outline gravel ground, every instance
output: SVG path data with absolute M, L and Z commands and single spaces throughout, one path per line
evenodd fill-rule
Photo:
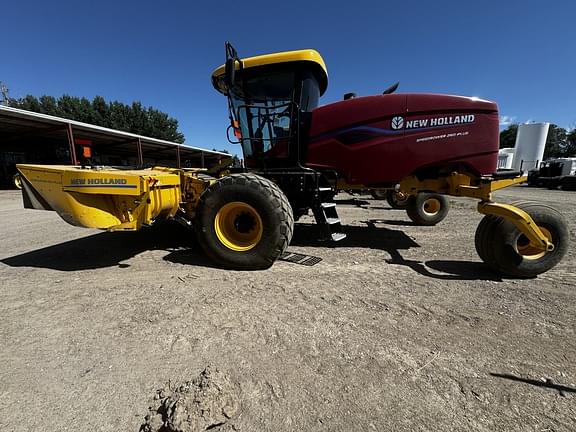
M 220 402 L 217 413 L 193 430 L 233 431 L 563 431 L 576 430 L 576 266 L 574 240 L 564 261 L 551 271 L 532 280 L 503 279 L 486 269 L 474 252 L 474 231 L 481 218 L 471 200 L 455 199 L 448 218 L 438 227 L 413 227 L 403 211 L 390 210 L 385 202 L 339 194 L 339 210 L 349 238 L 333 247 L 315 241 L 310 218 L 298 223 L 290 251 L 322 257 L 321 263 L 311 267 L 279 261 L 268 271 L 240 272 L 215 269 L 181 227 L 169 225 L 137 233 L 105 233 L 68 226 L 55 213 L 23 209 L 18 191 L 0 191 L 1 238 L 0 259 L 0 431 L 138 431 L 151 407 L 179 397 L 193 410 L 215 403 L 199 400 L 209 393 Z M 566 215 L 573 240 L 576 227 L 576 193 L 516 187 L 497 193 L 499 200 L 530 199 L 553 205 Z M 226 385 L 208 382 L 209 376 L 218 376 Z

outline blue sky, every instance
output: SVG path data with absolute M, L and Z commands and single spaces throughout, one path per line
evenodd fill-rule
M 304 48 L 315 48 L 324 56 L 331 81 L 322 103 L 339 100 L 345 92 L 354 91 L 362 95 L 376 94 L 398 80 L 402 92 L 434 92 L 475 96 L 498 101 L 504 122 L 549 121 L 568 128 L 576 127 L 576 2 L 572 1 L 401 1 L 248 1 L 92 1 L 20 1 L 3 2 L 0 8 L 2 43 L 0 62 L 0 78 L 10 89 L 12 97 L 68 94 L 91 98 L 96 95 L 128 103 L 137 100 L 160 109 L 177 118 L 189 144 L 239 152 L 239 148 L 226 142 L 227 111 L 225 99 L 210 84 L 210 72 L 224 60 L 224 41 L 231 40 L 242 56 Z

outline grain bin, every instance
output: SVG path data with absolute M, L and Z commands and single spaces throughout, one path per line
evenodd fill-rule
M 549 123 L 531 123 L 519 125 L 516 140 L 513 161 L 513 169 L 520 171 L 527 172 L 532 169 L 538 168 L 539 164 L 543 159 L 544 151 L 549 127 Z

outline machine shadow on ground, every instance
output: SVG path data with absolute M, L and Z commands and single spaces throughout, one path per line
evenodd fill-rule
M 550 379 L 542 380 L 537 380 L 524 378 L 520 377 L 510 374 L 490 373 L 491 376 L 495 377 L 527 384 L 538 387 L 550 389 L 558 391 L 561 396 L 566 397 L 566 393 L 576 393 L 576 388 L 560 384 L 554 382 Z
M 122 268 L 129 267 L 124 261 L 148 250 L 161 250 L 170 252 L 162 258 L 167 262 L 196 266 L 218 268 L 204 253 L 196 242 L 192 231 L 174 222 L 167 222 L 136 232 L 105 232 L 6 258 L 0 262 L 12 267 L 29 267 L 44 268 L 62 271 L 73 271 L 95 269 L 118 266 Z M 316 224 L 297 223 L 291 245 L 315 248 L 335 248 L 342 247 L 381 250 L 387 252 L 391 257 L 386 263 L 394 265 L 403 265 L 424 276 L 437 279 L 450 280 L 501 280 L 497 275 L 489 271 L 482 263 L 462 261 L 432 261 L 424 262 L 404 259 L 400 251 L 420 246 L 402 231 L 375 226 L 380 220 L 363 221 L 368 226 L 346 226 L 347 238 L 337 243 L 328 242 L 319 240 L 319 228 Z M 430 270 L 434 270 L 445 274 L 437 274 Z
M 382 219 L 375 219 L 370 221 L 370 222 L 375 223 L 379 223 L 388 225 L 401 226 L 416 226 L 418 225 L 413 222 L 408 220 L 402 220 Z
M 366 207 L 370 205 L 370 201 L 358 198 L 353 198 L 341 199 L 335 198 L 334 201 L 337 205 L 338 206 L 344 205 L 348 205 L 360 207 Z
M 313 224 L 306 224 L 300 223 L 296 224 L 294 236 L 290 245 L 308 247 L 326 247 L 335 248 L 340 247 L 365 248 L 386 251 L 392 258 L 385 261 L 388 264 L 405 266 L 426 277 L 443 280 L 480 280 L 499 281 L 503 279 L 480 262 L 469 261 L 433 260 L 425 262 L 405 259 L 399 251 L 421 246 L 402 231 L 376 226 L 376 224 L 388 222 L 374 219 L 362 222 L 368 226 L 345 226 L 347 238 L 337 243 L 328 242 L 318 240 L 319 234 L 318 227 Z M 434 270 L 445 274 L 437 274 L 430 270 Z
M 294 235 L 291 244 L 293 246 L 333 248 L 346 247 L 382 250 L 388 252 L 421 247 L 417 243 L 402 231 L 394 230 L 388 228 L 378 227 L 374 224 L 363 222 L 369 226 L 363 226 L 345 225 L 344 229 L 347 237 L 343 240 L 338 242 L 324 241 L 320 239 L 321 232 L 319 226 L 315 224 L 305 223 L 297 223 L 295 226 Z
M 389 211 L 404 212 L 407 210 L 403 209 L 397 208 L 378 206 L 371 205 L 368 207 L 372 210 L 382 210 Z
M 388 264 L 405 266 L 424 276 L 436 279 L 445 280 L 475 281 L 480 280 L 501 282 L 503 280 L 501 276 L 493 272 L 482 263 L 469 261 L 447 260 L 435 260 L 423 262 L 415 260 L 406 260 L 399 253 L 391 254 L 392 258 L 386 261 Z M 434 273 L 430 269 L 445 273 L 441 274 Z
M 3 259 L 0 262 L 12 267 L 31 267 L 44 268 L 62 271 L 73 271 L 95 269 L 118 266 L 123 267 L 130 267 L 122 262 L 148 250 L 163 250 L 172 251 L 184 248 L 188 256 L 194 256 L 193 265 L 212 266 L 211 262 L 204 255 L 195 241 L 193 232 L 174 222 L 167 222 L 140 231 L 132 232 L 105 232 L 55 245 Z

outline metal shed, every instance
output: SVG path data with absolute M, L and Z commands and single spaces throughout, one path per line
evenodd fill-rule
M 150 166 L 157 165 L 176 167 L 211 167 L 225 159 L 230 158 L 229 154 L 144 136 L 53 116 L 0 105 L 0 176 L 6 180 L 11 179 L 16 163 L 60 163 L 79 164 L 79 145 L 89 143 L 93 149 L 96 163 L 110 165 Z

